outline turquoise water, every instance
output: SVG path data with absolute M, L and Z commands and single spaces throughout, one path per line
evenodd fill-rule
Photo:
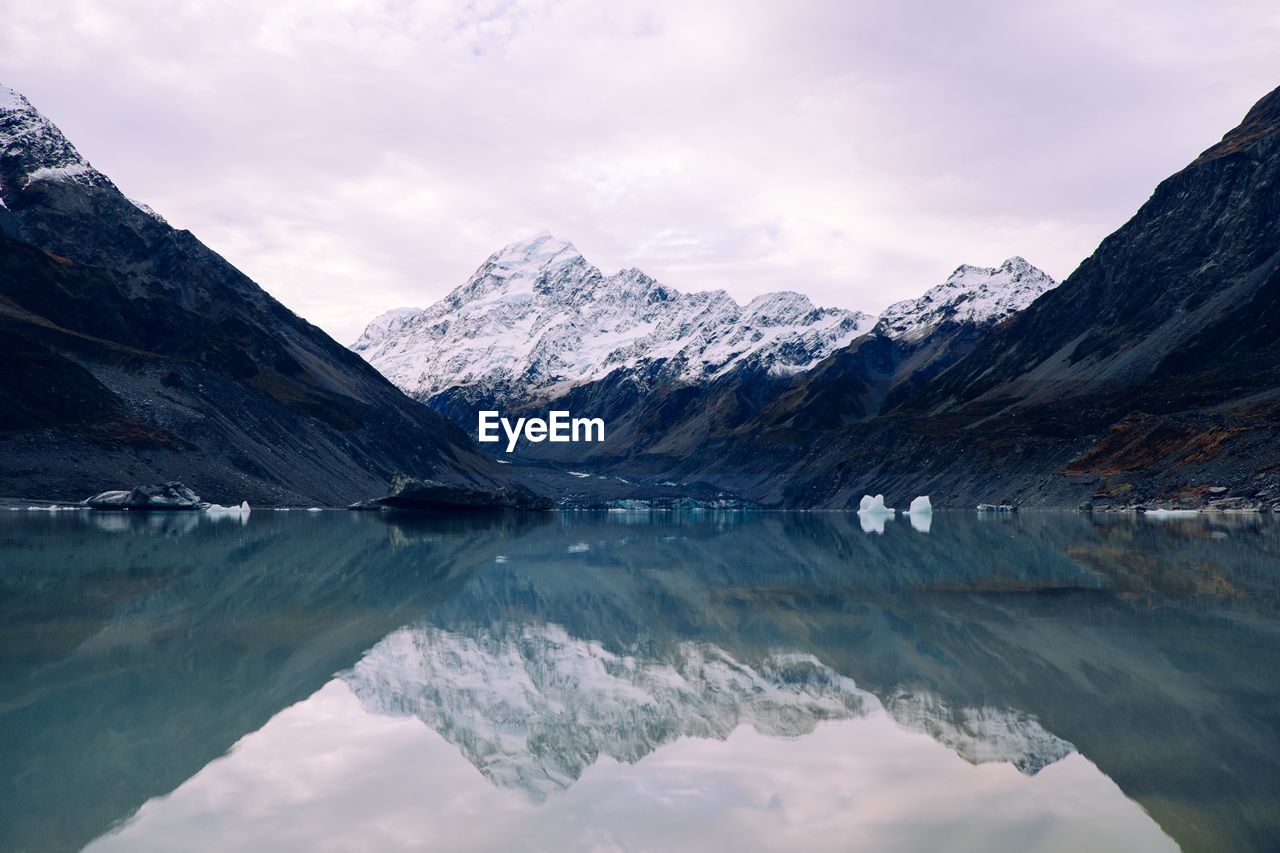
M 589 514 L 419 519 L 364 514 L 254 512 L 246 521 L 178 515 L 3 512 L 0 524 L 0 850 L 635 850 L 1267 850 L 1280 841 L 1280 525 L 1248 516 L 1151 521 L 1048 513 L 989 519 L 939 512 L 928 526 L 892 518 L 879 533 L 847 514 Z

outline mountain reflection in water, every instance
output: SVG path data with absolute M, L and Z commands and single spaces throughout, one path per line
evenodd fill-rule
M 519 837 L 529 846 L 802 847 L 910 849 L 945 831 L 950 849 L 1051 849 L 1076 843 L 1146 849 L 1272 849 L 1280 835 L 1280 621 L 1280 526 L 1256 516 L 1165 521 L 1042 513 L 990 519 L 940 512 L 926 531 L 900 517 L 868 532 L 849 514 L 596 514 L 446 518 L 256 512 L 248 519 L 20 512 L 1 515 L 0 666 L 0 849 L 99 849 L 309 849 L 328 846 L 484 846 Z M 326 768 L 348 787 L 321 790 Z

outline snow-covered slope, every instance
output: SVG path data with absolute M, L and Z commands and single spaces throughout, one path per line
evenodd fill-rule
M 108 183 L 107 179 L 84 159 L 56 126 L 35 109 L 22 94 L 0 85 L 0 164 L 6 162 L 22 164 L 16 175 L 19 185 L 10 189 L 16 190 L 40 180 L 70 180 L 89 185 Z M 5 188 L 0 186 L 0 196 Z
M 811 732 L 820 721 L 857 718 L 879 710 L 880 700 L 808 654 L 774 654 L 755 664 L 739 661 L 715 644 L 684 642 L 659 659 L 643 646 L 619 655 L 552 624 L 523 624 L 499 630 L 479 626 L 465 635 L 426 625 L 401 629 L 385 638 L 342 678 L 372 713 L 417 717 L 455 746 L 494 784 L 525 790 L 535 801 L 571 785 L 601 754 L 634 763 L 664 744 L 682 737 L 724 739 L 744 724 L 770 736 L 793 737 Z M 1074 751 L 1074 747 L 1044 730 L 1032 717 L 1001 708 L 950 709 L 938 696 L 896 693 L 884 709 L 905 728 L 926 733 L 973 763 L 1009 762 L 1028 775 Z
M 403 307 L 388 311 L 374 318 L 366 327 L 362 334 L 360 341 L 366 348 L 376 346 L 391 337 L 398 335 L 407 322 L 421 313 L 422 309 L 414 307 Z
M 889 337 L 911 342 L 921 339 L 943 322 L 991 325 L 1029 306 L 1037 297 L 1056 286 L 1056 281 L 1021 257 L 1012 257 L 996 268 L 962 265 L 943 283 L 931 289 L 918 299 L 901 301 L 888 307 L 876 323 L 876 331 Z
M 426 310 L 400 309 L 376 318 L 352 347 L 402 389 L 421 400 L 453 387 L 469 387 L 511 400 L 550 396 L 624 368 L 655 370 L 664 377 L 694 382 L 707 381 L 748 360 L 776 375 L 804 370 L 871 328 L 872 317 L 843 309 L 817 308 L 801 293 L 783 292 L 763 295 L 742 306 L 723 291 L 682 293 L 661 284 L 633 267 L 606 277 L 570 244 L 543 231 L 529 240 L 512 243 L 490 257 L 466 283 Z

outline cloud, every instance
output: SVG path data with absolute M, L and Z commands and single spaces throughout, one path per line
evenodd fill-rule
M 455 286 L 499 246 L 549 226 L 608 272 L 631 264 L 682 290 L 724 287 L 740 299 L 775 289 L 802 289 L 821 303 L 873 310 L 936 284 L 961 262 L 992 264 L 1017 253 L 1063 277 L 1145 199 L 1155 184 L 1213 142 L 1280 80 L 1277 11 L 1259 2 L 1040 3 L 654 2 L 408 2 L 357 0 L 335 3 L 25 3 L 0 1 L 0 80 L 24 92 L 121 188 L 200 237 L 299 313 L 349 343 L 373 314 L 400 304 L 426 305 Z
M 601 756 L 573 784 L 536 806 L 523 791 L 495 786 L 439 735 L 412 718 L 383 717 L 364 712 L 346 684 L 337 679 L 240 740 L 229 754 L 210 763 L 167 796 L 151 799 L 128 821 L 88 846 L 88 851 L 235 850 L 595 850 L 744 849 L 777 850 L 934 850 L 942 837 L 959 849 L 1041 851 L 1071 849 L 1175 850 L 1176 846 L 1147 814 L 1086 758 L 1076 753 L 1028 778 L 1007 764 L 972 765 L 926 735 L 904 731 L 880 711 L 866 718 L 824 723 L 800 738 L 772 738 L 742 725 L 724 741 L 683 737 L 628 765 Z

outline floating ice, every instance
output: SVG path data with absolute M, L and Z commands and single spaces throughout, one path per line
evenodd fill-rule
M 214 504 L 210 504 L 205 511 L 208 515 L 219 517 L 233 517 L 246 518 L 251 512 L 250 506 L 247 501 L 243 501 L 239 506 L 225 506 Z
M 932 514 L 932 508 L 929 496 L 919 496 L 913 499 L 907 512 L 913 515 L 927 516 Z
M 1185 517 L 1192 517 L 1198 515 L 1198 510 L 1194 509 L 1169 509 L 1158 508 L 1145 510 L 1144 517 L 1157 520 L 1163 519 Z
M 886 507 L 883 494 L 878 494 L 874 496 L 864 495 L 860 502 L 858 512 L 860 515 L 867 514 L 874 514 L 891 515 L 895 513 L 894 509 Z
M 913 513 L 907 513 L 908 519 L 913 529 L 922 533 L 929 533 L 931 528 L 932 520 L 932 516 L 931 512 L 917 512 Z

